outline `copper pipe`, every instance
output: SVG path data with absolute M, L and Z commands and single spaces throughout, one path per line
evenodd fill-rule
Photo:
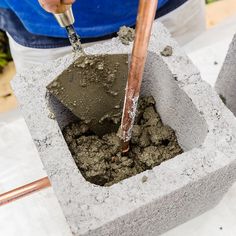
M 2 194 L 0 194 L 0 206 L 11 202 L 28 195 L 32 193 L 40 190 L 51 186 L 51 184 L 47 176 L 46 178 L 43 178 L 33 182 L 17 188 Z
M 129 142 L 131 138 L 131 134 L 136 112 L 142 79 L 145 64 L 147 56 L 147 51 L 150 38 L 152 25 L 153 23 L 157 8 L 158 0 L 139 0 L 139 6 L 136 26 L 136 30 L 134 44 L 132 52 L 131 61 L 126 90 L 123 112 L 122 120 L 121 125 L 121 131 L 122 151 L 126 153 L 129 149 Z

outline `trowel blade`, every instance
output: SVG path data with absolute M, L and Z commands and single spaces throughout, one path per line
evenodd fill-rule
M 105 133 L 117 131 L 122 113 L 122 109 L 123 105 L 128 74 L 128 54 L 116 54 L 114 55 L 86 55 L 80 57 L 52 82 L 47 87 L 48 91 L 53 95 L 76 116 L 88 123 L 92 131 L 101 136 Z

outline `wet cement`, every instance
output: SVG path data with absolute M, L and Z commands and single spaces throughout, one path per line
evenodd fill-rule
M 69 124 L 63 131 L 64 136 L 69 148 L 76 163 L 82 174 L 86 180 L 92 183 L 103 186 L 109 186 L 122 180 L 154 167 L 160 164 L 164 161 L 170 159 L 183 152 L 177 141 L 174 131 L 169 127 L 163 124 L 158 114 L 155 109 L 155 102 L 153 97 L 145 97 L 140 99 L 137 112 L 135 124 L 132 132 L 132 136 L 130 150 L 126 155 L 122 155 L 120 151 L 120 140 L 115 132 L 107 134 L 100 137 L 94 134 L 83 121 Z M 144 183 L 149 180 L 147 177 L 143 177 L 140 181 Z
M 48 91 L 53 95 L 76 116 L 85 122 L 89 124 L 90 128 L 98 135 L 103 135 L 107 131 L 107 127 L 111 130 L 116 131 L 119 126 L 117 118 L 121 116 L 123 102 L 125 94 L 125 90 L 128 74 L 128 54 L 111 54 L 109 55 L 85 55 L 80 57 L 47 86 Z
M 172 56 L 173 52 L 173 48 L 170 46 L 166 46 L 162 52 L 161 51 L 161 55 L 167 57 Z
M 122 43 L 122 44 L 127 45 L 129 45 L 131 41 L 132 42 L 133 42 L 135 37 L 135 30 L 132 28 L 124 26 L 122 26 L 119 30 L 118 34 L 117 32 L 119 38 Z

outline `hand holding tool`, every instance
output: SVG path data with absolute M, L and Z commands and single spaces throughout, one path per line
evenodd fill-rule
M 55 17 L 60 26 L 66 29 L 68 36 L 69 39 L 74 51 L 79 51 L 83 52 L 82 49 L 79 37 L 76 32 L 73 26 L 73 25 L 75 21 L 72 10 L 72 6 L 70 5 L 75 1 L 73 0 L 39 0 L 39 3 L 47 12 L 52 13 Z

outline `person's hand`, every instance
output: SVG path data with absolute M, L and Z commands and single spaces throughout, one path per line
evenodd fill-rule
M 62 13 L 66 11 L 70 6 L 72 4 L 76 1 L 74 0 L 38 0 L 40 4 L 47 12 L 54 13 Z

